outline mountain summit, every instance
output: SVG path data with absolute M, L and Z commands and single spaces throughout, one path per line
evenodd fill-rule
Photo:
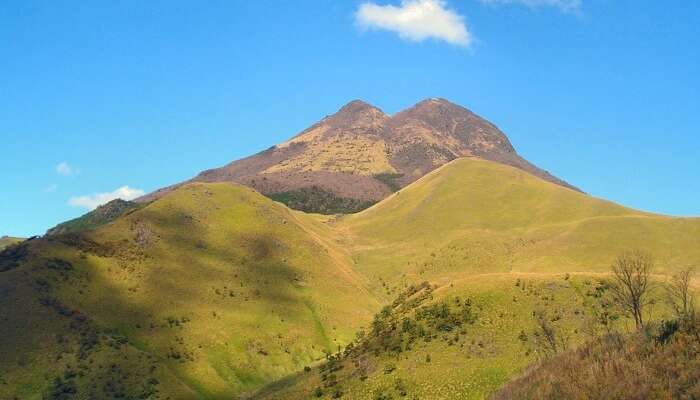
M 431 98 L 422 101 L 410 108 L 391 116 L 372 105 L 360 100 L 353 100 L 334 114 L 326 117 L 289 140 L 250 157 L 235 161 L 223 167 L 202 172 L 190 181 L 210 182 L 229 181 L 247 185 L 276 200 L 303 211 L 325 213 L 343 213 L 359 211 L 450 161 L 463 157 L 477 157 L 516 167 L 541 178 L 572 189 L 578 189 L 535 166 L 519 156 L 505 134 L 494 125 L 465 108 L 443 99 Z M 179 184 L 145 196 L 142 200 L 156 199 Z

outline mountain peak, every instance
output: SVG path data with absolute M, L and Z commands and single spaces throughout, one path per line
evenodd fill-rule
M 361 100 L 353 100 L 342 107 L 334 114 L 323 120 L 323 122 L 328 124 L 337 129 L 344 130 L 362 128 L 370 128 L 377 129 L 385 120 L 389 118 L 382 110 L 368 103 Z
M 378 112 L 384 114 L 380 109 L 362 100 L 356 99 L 349 102 L 339 109 L 335 115 L 346 114 L 355 114 L 369 112 Z
M 446 99 L 442 98 L 427 98 L 417 103 L 412 107 L 405 111 L 420 111 L 424 112 L 428 111 L 436 111 L 440 110 L 455 113 L 467 113 L 471 114 L 471 111 L 460 105 L 453 103 Z
M 529 163 L 518 154 L 504 133 L 494 125 L 467 109 L 444 98 L 426 98 L 410 108 L 390 116 L 378 108 L 362 100 L 351 100 L 335 113 L 324 118 L 287 141 L 255 155 L 200 174 L 194 181 L 231 181 L 249 186 L 271 197 L 288 198 L 291 207 L 316 212 L 334 212 L 339 209 L 355 211 L 386 197 L 393 191 L 402 188 L 440 166 L 460 157 L 477 157 L 515 167 L 557 184 L 575 189 L 570 185 Z M 170 187 L 145 198 L 150 199 L 162 196 Z
M 426 98 L 416 104 L 440 104 L 455 105 L 455 104 L 444 98 L 438 98 L 433 97 L 429 98 Z

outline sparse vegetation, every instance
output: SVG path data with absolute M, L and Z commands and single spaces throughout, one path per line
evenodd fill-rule
M 533 332 L 532 336 L 536 345 L 538 352 L 544 358 L 548 358 L 561 352 L 566 350 L 568 346 L 568 340 L 560 329 L 552 325 L 552 321 L 557 319 L 552 319 L 542 310 L 538 310 L 533 313 L 536 324 L 536 328 Z M 526 343 L 527 336 L 521 331 L 519 338 Z
M 665 331 L 664 325 L 658 326 L 654 336 L 637 333 L 627 336 L 617 333 L 606 335 L 582 346 L 578 349 L 561 354 L 545 362 L 504 387 L 492 398 L 505 400 L 530 399 L 622 399 L 700 399 L 700 333 L 697 329 L 697 325 L 681 323 L 682 327 L 670 333 Z M 677 326 L 679 322 L 671 324 Z
M 271 199 L 282 203 L 291 208 L 303 211 L 308 213 L 331 214 L 348 214 L 357 212 L 367 208 L 376 203 L 375 201 L 366 201 L 350 198 L 338 197 L 333 193 L 316 186 L 306 187 L 291 191 L 274 193 L 266 195 Z
M 373 177 L 386 185 L 392 192 L 396 192 L 401 189 L 401 185 L 399 181 L 404 175 L 403 173 L 390 173 L 384 172 L 386 173 L 374 174 Z

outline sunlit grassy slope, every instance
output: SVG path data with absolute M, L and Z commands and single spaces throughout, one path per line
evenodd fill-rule
M 410 339 L 404 331 L 404 319 L 411 318 L 413 311 L 397 313 L 394 328 L 382 334 L 387 346 L 348 353 L 333 368 L 326 366 L 290 376 L 255 393 L 254 399 L 296 399 L 341 397 L 355 399 L 484 399 L 539 357 L 534 340 L 535 323 L 533 312 L 543 312 L 571 348 L 609 329 L 629 330 L 630 324 L 611 303 L 604 281 L 612 261 L 620 252 L 634 247 L 648 251 L 656 258 L 656 273 L 663 275 L 687 265 L 700 265 L 700 218 L 674 218 L 636 211 L 557 186 L 510 167 L 476 159 L 458 159 L 428 175 L 393 196 L 360 213 L 326 222 L 338 233 L 338 241 L 350 250 L 357 270 L 369 278 L 374 292 L 388 304 L 409 285 L 427 280 L 439 286 L 421 306 L 445 303 L 454 307 L 456 297 L 470 300 L 476 316 L 475 322 L 446 330 L 434 329 L 429 335 Z M 661 303 L 647 316 L 653 320 L 669 316 Z M 363 329 L 370 332 L 372 324 L 368 322 Z M 427 328 L 429 319 L 418 322 Z
M 159 393 L 161 398 L 227 398 L 296 371 L 350 340 L 359 324 L 369 319 L 378 306 L 366 292 L 363 280 L 351 270 L 348 256 L 321 237 L 325 227 L 247 188 L 228 184 L 189 184 L 159 200 L 116 221 L 81 236 L 65 235 L 29 242 L 20 264 L 0 273 L 0 398 L 38 399 L 50 392 L 75 389 L 82 398 L 112 398 L 121 393 L 130 399 Z
M 203 398 L 218 399 L 246 395 L 277 380 L 257 395 L 266 398 L 304 398 L 321 383 L 318 369 L 305 373 L 301 369 L 351 341 L 359 327 L 369 328 L 373 314 L 412 284 L 427 281 L 438 286 L 426 302 L 453 302 L 456 297 L 471 299 L 477 319 L 457 331 L 441 332 L 429 341 L 420 341 L 400 354 L 382 352 L 366 357 L 364 381 L 353 375 L 355 359 L 336 375 L 348 398 L 376 398 L 377 393 L 400 397 L 399 385 L 420 398 L 483 398 L 535 359 L 531 344 L 518 335 L 533 328 L 532 312 L 540 308 L 560 317 L 555 322 L 570 335 L 572 345 L 583 341 L 582 330 L 601 308 L 596 294 L 599 279 L 619 252 L 633 247 L 647 250 L 657 258 L 657 273 L 664 274 L 687 264 L 700 264 L 700 219 L 674 218 L 639 212 L 554 185 L 514 168 L 478 159 L 458 159 L 431 173 L 362 213 L 337 218 L 295 212 L 251 190 L 231 184 L 188 184 L 99 228 L 77 234 L 64 234 L 25 242 L 0 258 L 0 398 L 36 399 L 74 391 L 79 398 Z M 397 369 L 385 374 L 384 367 L 391 362 Z M 332 396 L 330 388 L 323 388 L 325 398 Z M 396 317 L 412 317 L 414 309 Z
M 542 356 L 541 348 L 536 344 L 536 327 L 533 313 L 541 313 L 563 341 L 560 350 L 572 348 L 595 336 L 614 328 L 626 332 L 633 323 L 620 315 L 610 305 L 610 296 L 601 277 L 529 274 L 486 274 L 435 289 L 427 299 L 406 310 L 393 311 L 391 316 L 384 319 L 386 328 L 377 337 L 371 338 L 372 324 L 367 324 L 364 339 L 337 361 L 294 375 L 266 387 L 251 397 L 255 400 L 333 398 L 340 392 L 343 398 L 358 400 L 393 399 L 484 399 Z M 469 303 L 473 320 L 450 324 L 451 318 L 442 318 L 435 314 L 420 318 L 415 317 L 424 309 L 445 304 L 455 316 Z M 668 317 L 667 309 L 660 305 L 653 311 L 653 319 Z M 421 333 L 415 334 L 417 324 Z
M 513 272 L 596 272 L 607 271 L 611 262 L 621 251 L 632 248 L 645 249 L 655 256 L 659 272 L 667 272 L 688 264 L 700 264 L 700 218 L 675 218 L 636 211 L 549 183 L 517 169 L 484 160 L 463 158 L 455 160 L 367 210 L 340 219 L 334 226 L 345 235 L 345 245 L 352 251 L 357 270 L 369 276 L 389 282 L 429 280 L 442 283 L 476 273 Z

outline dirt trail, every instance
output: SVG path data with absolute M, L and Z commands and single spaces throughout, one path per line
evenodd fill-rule
M 292 211 L 289 214 L 294 220 L 296 224 L 322 247 L 324 248 L 329 256 L 333 260 L 348 282 L 352 284 L 362 291 L 366 295 L 378 302 L 373 294 L 367 289 L 368 279 L 364 276 L 354 271 L 350 265 L 352 258 L 347 250 L 343 249 L 331 242 L 333 238 L 324 238 L 315 230 L 307 226 L 307 222 L 300 219 L 296 212 Z

